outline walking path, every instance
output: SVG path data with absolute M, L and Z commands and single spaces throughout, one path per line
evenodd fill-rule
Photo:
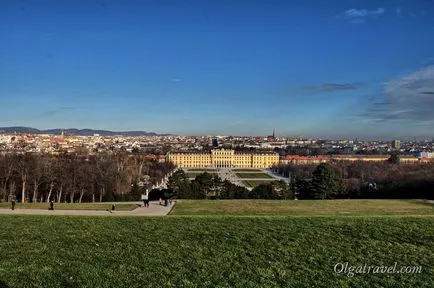
M 285 181 L 286 183 L 290 184 L 290 178 L 283 177 L 283 176 L 277 173 L 275 173 L 270 169 L 266 169 L 263 171 L 276 179 Z
M 0 215 L 5 214 L 12 215 L 10 214 L 29 215 L 69 215 L 92 216 L 163 216 L 168 214 L 171 210 L 175 204 L 175 202 L 172 202 L 172 206 L 168 206 L 160 205 L 158 201 L 150 202 L 150 206 L 147 208 L 143 207 L 139 207 L 133 210 L 129 211 L 115 211 L 113 212 L 101 210 L 57 210 L 51 211 L 47 209 L 17 209 L 13 210 L 9 209 L 0 209 Z M 141 202 L 127 202 L 130 204 L 141 204 Z M 119 202 L 119 204 L 125 204 L 125 202 Z

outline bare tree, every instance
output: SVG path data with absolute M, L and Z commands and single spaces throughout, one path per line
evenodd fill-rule
M 42 157 L 36 157 L 32 155 L 28 161 L 30 173 L 30 177 L 32 182 L 33 188 L 32 202 L 37 202 L 38 196 L 39 188 L 43 181 L 44 173 L 43 166 L 47 160 L 46 156 Z
M 18 159 L 17 172 L 19 173 L 22 186 L 20 187 L 22 188 L 21 193 L 21 202 L 25 204 L 26 199 L 26 195 L 27 183 L 29 176 L 29 169 L 28 165 L 30 161 L 30 158 L 29 154 L 21 154 L 23 155 L 19 155 Z
M 2 182 L 0 194 L 0 199 L 4 200 L 6 198 L 7 194 L 7 190 L 9 182 L 16 168 L 17 161 L 17 158 L 15 154 L 5 154 L 0 156 L 0 181 Z
M 49 202 L 54 188 L 55 187 L 56 175 L 55 167 L 56 159 L 54 158 L 46 158 L 46 160 L 43 164 L 43 172 L 47 183 L 49 187 L 48 196 L 47 194 L 46 200 L 47 204 Z
M 94 182 L 93 172 L 91 168 L 91 164 L 88 161 L 81 159 L 80 160 L 77 164 L 80 169 L 77 170 L 77 190 L 78 190 L 80 194 L 79 195 L 78 203 L 81 203 L 84 195 L 89 192 L 89 191 Z

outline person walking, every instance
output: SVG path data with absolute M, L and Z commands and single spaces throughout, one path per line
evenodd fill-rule
M 143 202 L 143 206 L 141 207 L 146 207 L 146 203 L 145 194 L 142 193 L 141 196 L 141 201 Z
M 54 204 L 53 200 L 51 200 L 49 206 L 49 210 L 54 210 Z
M 15 209 L 16 201 L 17 200 L 13 199 L 11 205 L 12 205 L 11 209 L 14 210 Z
M 144 201 L 145 207 L 149 207 L 149 194 L 146 192 L 145 191 L 144 197 Z

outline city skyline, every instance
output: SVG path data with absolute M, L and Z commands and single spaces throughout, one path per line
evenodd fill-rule
M 69 128 L 53 128 L 41 129 L 33 127 L 15 126 L 8 127 L 0 127 L 0 135 L 11 135 L 15 134 L 20 135 L 45 135 L 80 136 L 92 136 L 96 135 L 109 137 L 118 136 L 134 138 L 135 137 L 208 137 L 216 138 L 220 137 L 224 138 L 229 137 L 252 138 L 268 139 L 271 135 L 275 140 L 280 139 L 301 139 L 332 140 L 330 141 L 339 140 L 344 141 L 348 140 L 355 141 L 373 141 L 388 142 L 397 140 L 422 142 L 427 141 L 433 141 L 433 138 L 414 137 L 394 138 L 372 138 L 350 137 L 321 137 L 315 136 L 277 133 L 274 128 L 271 133 L 259 134 L 212 134 L 208 133 L 196 134 L 182 134 L 156 133 L 151 130 L 147 131 L 141 130 L 116 130 L 116 131 L 104 129 L 81 128 L 79 129 L 71 127 Z M 35 129 L 40 131 L 34 131 Z M 15 128 L 18 130 L 13 130 Z
M 185 135 L 269 135 L 274 127 L 278 135 L 300 135 L 321 138 L 398 139 L 431 139 L 434 126 L 434 45 L 434 6 L 428 1 L 346 1 L 335 3 L 315 3 L 315 9 L 301 1 L 257 1 L 253 3 L 242 1 L 164 1 L 152 3 L 105 1 L 101 3 L 40 1 L 36 3 L 7 1 L 0 5 L 0 41 L 7 45 L 0 45 L 0 126 L 24 126 L 42 129 L 75 127 L 121 131 L 134 130 Z

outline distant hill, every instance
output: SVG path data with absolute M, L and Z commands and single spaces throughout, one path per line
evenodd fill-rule
M 53 129 L 41 130 L 33 128 L 27 127 L 21 127 L 0 127 L 0 133 L 6 133 L 10 134 L 14 133 L 25 134 L 49 134 L 60 135 L 63 131 L 65 135 L 70 135 L 91 136 L 95 134 L 98 134 L 102 136 L 115 136 L 119 135 L 124 136 L 167 136 L 172 134 L 158 134 L 153 132 L 139 131 L 127 131 L 117 132 L 105 130 L 81 129 L 77 129 L 73 128 L 69 129 Z

